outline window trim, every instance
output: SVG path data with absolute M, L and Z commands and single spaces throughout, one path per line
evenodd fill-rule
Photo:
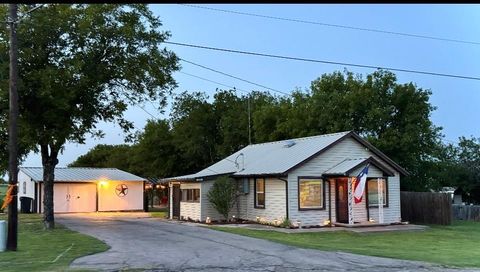
M 298 176 L 297 179 L 297 206 L 299 211 L 319 210 L 326 210 L 326 202 L 325 195 L 326 197 L 325 184 L 325 179 L 321 176 Z M 318 179 L 322 181 L 322 208 L 301 208 L 300 203 L 300 180 L 302 180 L 303 179 Z
M 201 196 L 200 189 L 201 188 L 187 188 L 183 189 L 179 189 L 181 190 L 180 197 L 180 202 L 193 203 L 200 203 Z M 198 197 L 199 195 L 198 200 L 193 200 L 194 196 L 195 195 L 194 190 L 198 190 L 199 192 Z M 188 200 L 188 191 L 189 191 L 192 190 L 191 192 L 192 200 Z M 185 193 L 186 199 L 183 198 L 184 192 L 185 191 L 186 191 Z
M 369 195 L 368 185 L 368 181 L 371 180 L 375 180 L 379 178 L 384 179 L 385 181 L 385 195 L 386 193 L 385 199 L 385 203 L 383 206 L 384 208 L 388 208 L 389 206 L 389 186 L 388 177 L 384 176 L 385 177 L 368 177 L 366 183 L 365 196 L 366 194 L 366 204 L 368 208 L 373 208 L 375 209 L 379 207 L 379 204 L 370 204 L 368 195 Z
M 266 203 L 266 178 L 255 178 L 253 179 L 254 185 L 254 208 L 257 209 L 265 209 Z M 257 203 L 257 182 L 256 184 L 257 179 L 263 179 L 264 183 L 263 189 L 264 201 L 265 202 L 263 206 L 258 206 Z

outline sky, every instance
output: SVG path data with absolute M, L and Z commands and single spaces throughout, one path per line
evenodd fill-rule
M 172 33 L 169 41 L 306 58 L 426 71 L 480 77 L 480 44 L 468 44 L 417 38 L 301 23 L 274 20 L 213 11 L 175 4 L 156 4 L 149 6 L 155 15 L 159 16 L 163 24 L 161 29 Z M 219 5 L 201 5 L 200 6 L 280 17 L 365 28 L 480 42 L 480 5 L 396 5 L 298 4 L 263 4 Z M 194 62 L 285 92 L 290 92 L 296 88 L 307 89 L 312 81 L 325 73 L 347 70 L 365 75 L 374 71 L 370 69 L 284 60 L 196 49 L 164 44 L 170 50 L 174 51 L 180 58 Z M 431 119 L 436 126 L 442 126 L 446 141 L 457 141 L 460 136 L 480 137 L 480 81 L 440 77 L 397 72 L 398 83 L 414 82 L 418 87 L 432 90 L 430 102 L 437 108 L 432 114 Z M 98 126 L 106 133 L 104 139 L 87 139 L 86 144 L 68 143 L 59 158 L 59 167 L 66 166 L 98 144 L 122 144 L 125 136 L 117 125 L 102 123 Z M 262 90 L 247 83 L 211 72 L 187 63 L 181 63 L 183 72 L 202 77 L 244 90 Z M 222 86 L 177 72 L 173 74 L 179 86 L 175 91 L 203 91 L 212 96 Z M 140 130 L 152 116 L 139 107 L 130 107 L 125 116 Z M 41 166 L 40 154 L 30 153 L 22 166 Z M 147 103 L 143 108 L 158 118 L 168 118 L 169 108 L 162 114 L 155 109 L 154 105 Z

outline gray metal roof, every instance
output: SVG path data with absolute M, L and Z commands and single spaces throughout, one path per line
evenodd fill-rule
M 327 175 L 341 175 L 343 176 L 348 175 L 349 172 L 365 162 L 370 158 L 357 158 L 355 159 L 347 159 L 343 161 L 331 168 L 327 170 L 324 174 Z
M 55 182 L 89 182 L 101 180 L 124 181 L 143 181 L 146 179 L 132 174 L 115 168 L 94 168 L 72 167 L 67 168 L 55 168 Z M 20 167 L 19 170 L 24 173 L 36 182 L 43 181 L 43 167 Z
M 373 157 L 368 157 L 365 158 L 346 159 L 338 164 L 327 170 L 322 174 L 329 176 L 345 176 L 358 175 L 361 170 L 358 171 L 358 173 L 351 173 L 360 166 L 368 163 L 375 166 L 382 171 L 385 175 L 389 176 L 393 176 L 395 174 L 390 170 L 382 163 L 377 160 Z
M 233 174 L 233 176 L 266 175 L 270 175 L 283 174 L 289 170 L 322 150 L 351 132 L 336 133 L 309 137 L 292 139 L 265 143 L 250 145 L 242 149 L 220 161 L 194 174 L 164 179 L 165 180 L 194 180 L 197 178 L 227 174 Z

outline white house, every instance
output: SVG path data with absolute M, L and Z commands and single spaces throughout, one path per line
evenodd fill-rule
M 218 176 L 226 175 L 233 178 L 238 187 L 238 196 L 236 205 L 233 209 L 231 216 L 251 220 L 280 221 L 287 218 L 294 222 L 299 222 L 303 225 L 322 225 L 326 222 L 352 224 L 370 221 L 385 223 L 401 222 L 400 203 L 400 176 L 409 173 L 354 132 L 342 132 L 331 134 L 250 145 L 197 173 L 183 176 L 168 178 L 170 189 L 170 218 L 181 218 L 204 221 L 209 217 L 212 220 L 223 219 L 208 201 L 207 194 Z M 354 203 L 352 195 L 354 184 L 358 175 L 366 165 L 369 165 L 365 193 L 360 203 Z M 379 201 L 383 201 L 383 205 L 378 205 Z
M 82 168 L 73 167 L 69 168 L 55 168 L 54 193 L 54 212 L 59 213 L 82 212 L 109 211 L 122 211 L 143 210 L 144 206 L 144 185 L 145 179 L 121 170 L 113 168 Z M 42 213 L 44 195 L 43 178 L 43 167 L 20 167 L 18 178 L 18 207 L 21 208 L 21 198 L 26 197 L 31 199 L 31 211 L 39 213 Z

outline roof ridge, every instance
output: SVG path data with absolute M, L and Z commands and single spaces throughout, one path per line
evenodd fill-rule
M 253 144 L 251 144 L 245 147 L 254 146 L 268 144 L 273 144 L 287 141 L 296 140 L 305 140 L 313 138 L 317 138 L 331 136 L 339 134 L 347 134 L 351 132 L 351 130 L 349 131 L 345 131 L 332 133 L 310 136 L 295 138 L 281 140 L 268 142 Z
M 115 170 L 126 171 L 117 168 L 111 167 L 55 167 L 55 169 L 101 169 L 105 170 L 107 169 L 111 170 Z M 31 168 L 39 169 L 44 167 L 42 166 L 21 166 L 18 168 L 28 168 L 33 169 Z

